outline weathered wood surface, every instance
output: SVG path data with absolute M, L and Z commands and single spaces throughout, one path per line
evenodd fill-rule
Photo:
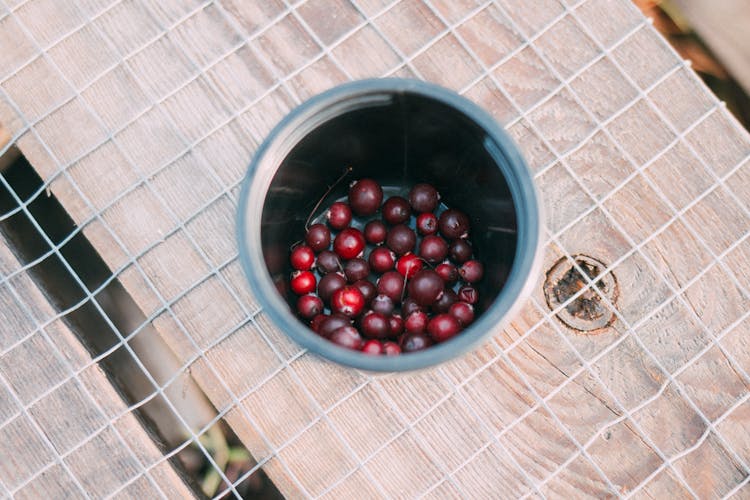
M 750 138 L 627 0 L 498 0 L 494 2 L 431 0 L 309 0 L 292 9 L 285 3 L 224 1 L 201 4 L 133 0 L 78 4 L 31 0 L 0 21 L 1 120 L 22 137 L 17 142 L 167 342 L 281 490 L 290 497 L 326 495 L 334 498 L 427 495 L 435 498 L 540 495 L 556 497 L 621 495 L 718 497 L 747 489 L 750 455 L 750 377 L 750 238 Z M 540 286 L 516 322 L 475 353 L 436 369 L 402 376 L 375 377 L 331 365 L 301 351 L 270 323 L 248 290 L 237 260 L 233 229 L 237 187 L 253 151 L 273 125 L 294 105 L 322 90 L 349 79 L 384 75 L 422 77 L 463 92 L 504 123 L 527 157 L 545 203 L 550 240 L 546 247 L 546 269 L 562 257 L 584 252 L 609 264 L 619 281 L 620 295 L 613 325 L 595 335 L 577 334 L 548 313 Z M 39 22 L 40 11 L 56 22 Z

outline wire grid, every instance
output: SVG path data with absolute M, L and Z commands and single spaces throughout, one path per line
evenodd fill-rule
M 12 279 L 50 255 L 57 255 L 76 276 L 59 251 L 76 233 L 72 234 L 56 245 L 45 236 L 28 210 L 28 205 L 47 188 L 55 188 L 57 181 L 66 180 L 88 207 L 90 214 L 78 221 L 79 230 L 85 231 L 94 222 L 99 223 L 127 256 L 126 261 L 114 268 L 111 278 L 95 290 L 88 290 L 79 278 L 78 283 L 87 295 L 85 299 L 66 311 L 62 311 L 2 350 L 2 356 L 6 356 L 38 332 L 46 336 L 45 327 L 89 301 L 104 315 L 95 295 L 111 281 L 123 277 L 126 270 L 135 268 L 160 305 L 141 326 L 130 332 L 120 332 L 110 320 L 109 325 L 121 343 L 95 357 L 85 367 L 71 368 L 69 377 L 52 385 L 40 395 L 25 404 L 6 380 L 2 380 L 20 410 L 4 422 L 0 429 L 21 415 L 35 423 L 35 430 L 41 437 L 46 435 L 30 415 L 28 410 L 36 403 L 120 347 L 126 348 L 149 378 L 154 387 L 153 395 L 128 408 L 123 414 L 134 410 L 157 396 L 167 401 L 176 418 L 187 425 L 165 392 L 176 379 L 198 361 L 203 361 L 231 401 L 220 408 L 217 416 L 202 428 L 191 431 L 191 439 L 152 464 L 140 463 L 141 472 L 123 483 L 111 495 L 119 493 L 141 477 L 146 477 L 160 494 L 165 495 L 148 472 L 194 441 L 218 471 L 216 464 L 197 438 L 218 421 L 234 412 L 240 412 L 242 425 L 251 428 L 257 443 L 250 443 L 249 447 L 268 450 L 258 456 L 258 467 L 275 465 L 277 483 L 290 492 L 295 491 L 306 496 L 322 496 L 328 493 L 334 494 L 343 486 L 361 476 L 380 496 L 395 496 L 392 485 L 382 482 L 383 460 L 398 443 L 409 439 L 424 455 L 424 464 L 431 473 L 431 481 L 415 491 L 418 495 L 439 494 L 448 491 L 458 496 L 472 496 L 474 485 L 466 479 L 470 470 L 491 450 L 511 472 L 519 487 L 519 494 L 546 496 L 555 493 L 547 486 L 559 480 L 561 473 L 582 456 L 605 492 L 619 496 L 632 496 L 644 488 L 657 483 L 665 469 L 690 496 L 698 497 L 701 493 L 677 465 L 684 458 L 699 451 L 709 437 L 715 438 L 725 452 L 741 469 L 743 477 L 722 494 L 729 496 L 744 487 L 748 481 L 748 467 L 745 458 L 732 448 L 730 439 L 725 439 L 718 427 L 748 400 L 747 389 L 717 417 L 712 419 L 707 416 L 679 378 L 713 348 L 719 349 L 747 386 L 749 381 L 747 370 L 720 341 L 729 334 L 739 329 L 748 316 L 747 310 L 720 331 L 714 331 L 692 307 L 686 308 L 710 338 L 710 342 L 672 373 L 639 337 L 639 328 L 674 301 L 687 307 L 686 291 L 701 284 L 701 278 L 716 268 L 721 268 L 747 301 L 750 294 L 726 264 L 725 257 L 746 242 L 748 234 L 737 234 L 737 240 L 720 253 L 714 252 L 699 229 L 689 223 L 685 215 L 715 191 L 726 192 L 747 218 L 749 214 L 746 200 L 741 199 L 733 192 L 730 180 L 747 163 L 747 153 L 737 159 L 732 166 L 719 172 L 695 147 L 690 134 L 699 132 L 704 123 L 716 116 L 725 117 L 725 110 L 713 98 L 711 107 L 681 132 L 650 97 L 652 92 L 685 68 L 686 64 L 673 55 L 673 66 L 647 86 L 640 85 L 613 53 L 640 34 L 653 31 L 625 2 L 609 2 L 625 8 L 636 21 L 627 29 L 620 29 L 619 37 L 604 44 L 592 30 L 591 20 L 582 19 L 586 9 L 598 3 L 591 0 L 564 6 L 555 2 L 526 2 L 528 8 L 521 8 L 511 2 L 484 2 L 457 14 L 442 4 L 428 1 L 420 2 L 401 0 L 373 7 L 371 2 L 358 2 L 336 4 L 342 11 L 353 10 L 356 14 L 351 25 L 339 30 L 333 41 L 324 42 L 330 33 L 314 24 L 318 19 L 308 13 L 322 3 L 311 0 L 282 5 L 255 31 L 249 32 L 240 22 L 242 16 L 231 2 L 205 2 L 186 12 L 177 12 L 167 21 L 151 6 L 137 2 L 116 2 L 95 13 L 78 11 L 79 24 L 71 23 L 71 29 L 56 36 L 47 37 L 46 43 L 39 43 L 32 32 L 24 23 L 24 9 L 37 2 L 30 0 L 11 7 L 5 6 L 8 13 L 0 22 L 12 22 L 33 42 L 34 52 L 28 61 L 23 62 L 2 79 L 4 97 L 19 118 L 19 124 L 12 132 L 23 148 L 24 140 L 38 144 L 53 161 L 54 167 L 45 178 L 45 185 L 26 200 L 16 199 L 20 206 L 12 212 L 2 215 L 2 221 L 21 211 L 31 218 L 51 248 L 50 252 L 35 261 L 13 270 L 3 278 L 2 282 L 21 305 L 25 303 L 14 289 Z M 324 400 L 297 372 L 314 366 L 321 371 L 332 367 L 321 367 L 305 353 L 286 344 L 262 319 L 263 313 L 232 286 L 224 273 L 237 259 L 232 253 L 217 263 L 205 249 L 205 243 L 194 236 L 189 224 L 220 200 L 227 198 L 234 202 L 238 179 L 226 182 L 200 147 L 215 134 L 241 119 L 244 114 L 280 92 L 288 98 L 290 105 L 300 102 L 319 85 L 326 87 L 338 80 L 352 79 L 361 75 L 353 73 L 345 52 L 337 50 L 366 30 L 372 30 L 396 57 L 390 67 L 378 74 L 387 75 L 411 75 L 425 79 L 425 71 L 430 72 L 436 46 L 446 50 L 459 50 L 477 73 L 461 81 L 455 81 L 447 74 L 444 83 L 467 95 L 487 80 L 510 104 L 514 116 L 505 126 L 518 139 L 528 156 L 534 153 L 518 134 L 528 129 L 551 155 L 552 159 L 540 165 L 533 164 L 537 181 L 555 169 L 564 169 L 590 201 L 589 206 L 559 228 L 548 231 L 550 245 L 576 265 L 563 241 L 587 216 L 600 211 L 611 225 L 628 241 L 628 250 L 612 261 L 607 270 L 617 271 L 633 255 L 643 258 L 650 268 L 669 289 L 670 296 L 632 323 L 617 308 L 610 304 L 625 332 L 591 358 L 581 353 L 567 331 L 553 318 L 567 303 L 550 312 L 535 298 L 528 307 L 539 319 L 510 343 L 501 335 L 495 338 L 489 348 L 495 353 L 458 380 L 447 367 L 434 370 L 434 384 L 439 387 L 437 396 L 416 415 L 404 408 L 403 402 L 392 394 L 392 379 L 359 374 L 336 374 L 347 382 L 337 389 L 332 403 Z M 633 416 L 659 399 L 668 387 L 676 387 L 681 397 L 699 417 L 706 429 L 690 446 L 671 456 L 659 449 L 654 441 Z M 596 363 L 627 340 L 633 341 L 657 368 L 664 380 L 658 390 L 634 407 L 628 407 L 604 381 L 595 367 Z M 278 364 L 250 387 L 238 392 L 209 357 L 226 340 L 236 335 L 248 325 L 252 325 L 278 360 Z M 193 349 L 193 354 L 187 357 L 181 369 L 166 383 L 158 384 L 130 347 L 128 341 L 164 315 L 172 319 Z M 623 422 L 659 456 L 660 464 L 634 485 L 625 486 L 612 482 L 610 466 L 591 454 L 597 440 L 608 430 Z M 511 356 L 515 350 L 525 345 L 533 334 L 551 325 L 557 337 L 581 364 L 579 368 L 567 374 L 564 381 L 545 394 L 540 393 L 524 367 L 519 365 Z M 615 403 L 613 418 L 590 430 L 588 440 L 579 440 L 552 405 L 554 398 L 581 374 L 592 376 Z M 682 286 L 675 287 L 644 251 L 647 244 L 660 236 L 677 221 L 687 228 L 691 236 L 711 255 L 711 262 Z M 310 417 L 298 428 L 279 439 L 269 436 L 268 423 L 260 420 L 244 402 L 268 387 L 270 381 L 287 373 L 311 408 Z M 70 168 L 105 144 L 112 144 L 126 159 L 135 172 L 141 172 L 137 181 L 125 187 L 108 201 L 94 204 L 91 198 L 95 193 L 85 192 L 71 173 Z M 711 186 L 683 208 L 677 208 L 645 172 L 678 144 L 686 146 L 692 156 L 702 164 L 711 182 Z M 634 240 L 605 204 L 634 179 L 643 179 L 669 209 L 671 217 L 643 241 Z M 168 299 L 157 281 L 142 264 L 142 258 L 159 247 L 163 240 L 177 234 L 186 236 L 191 251 L 196 252 L 209 270 Z M 130 247 L 105 215 L 140 190 L 145 190 L 156 199 L 169 218 L 169 228 L 160 239 L 152 241 L 137 252 L 129 252 Z M 203 284 L 215 279 L 242 311 L 241 318 L 206 343 L 196 338 L 190 326 L 177 307 Z M 508 367 L 532 402 L 528 408 L 500 427 L 489 419 L 468 390 L 472 383 L 499 363 Z M 197 155 L 211 181 L 221 187 L 188 214 L 178 213 L 171 209 L 169 202 L 155 185 L 155 179 L 181 158 L 190 153 Z M 337 416 L 353 398 L 365 391 L 373 391 L 384 403 L 398 422 L 395 432 L 376 447 L 364 451 L 345 433 Z M 571 166 L 568 159 L 588 144 L 598 134 L 603 134 L 615 145 L 617 153 L 625 157 L 633 169 L 621 182 L 602 197 L 597 197 Z M 122 142 L 121 133 L 153 111 L 158 111 L 170 128 L 179 136 L 182 146 L 177 154 L 157 167 L 147 175 Z M 120 53 L 99 75 L 77 86 L 66 74 L 65 65 L 58 65 L 49 54 L 67 39 L 83 29 L 93 29 L 114 53 Z M 69 95 L 50 105 L 47 111 L 31 119 L 26 118 L 25 109 L 5 89 L 5 82 L 39 60 L 47 62 L 70 90 Z M 81 103 L 105 134 L 69 158 L 61 159 L 53 146 L 48 145 L 39 129 L 47 119 L 70 103 Z M 147 96 L 147 105 L 115 126 L 107 124 L 98 110 L 87 101 L 86 91 L 116 68 L 121 68 L 131 76 L 142 93 Z M 617 69 L 618 75 L 638 92 L 633 98 L 605 119 L 600 119 L 586 104 L 571 84 L 601 61 L 607 61 Z M 573 451 L 540 476 L 508 438 L 542 412 L 549 417 L 547 423 L 573 445 Z M 191 76 L 175 84 L 166 95 L 156 95 L 133 69 L 132 59 L 161 39 L 169 39 L 193 68 Z M 610 132 L 610 126 L 633 111 L 634 107 L 644 103 L 671 132 L 671 139 L 660 151 L 645 161 L 640 161 Z M 465 455 L 449 463 L 436 449 L 435 436 L 426 430 L 428 423 L 452 401 L 459 401 L 466 418 L 473 419 L 481 430 L 482 443 Z M 241 50 L 247 50 L 273 77 L 273 82 L 263 91 L 240 107 L 231 101 L 224 90 L 228 82 L 205 77 L 214 69 Z M 188 136 L 168 108 L 169 101 L 196 81 L 206 85 L 227 112 L 223 118 L 195 138 Z M 593 125 L 582 137 L 577 137 L 573 147 L 561 149 L 549 132 L 545 132 L 538 123 L 539 112 L 563 94 L 571 97 Z M 558 82 L 530 105 L 523 105 L 519 102 L 520 92 L 509 87 L 499 77 L 504 65 L 519 58 L 526 51 L 531 51 L 542 63 L 542 69 Z M 238 41 L 225 44 L 227 48 L 205 62 L 196 57 L 194 47 L 187 47 L 171 35 L 209 11 L 218 16 L 233 32 L 226 35 L 226 39 Z M 158 31 L 136 47 L 123 53 L 112 36 L 106 33 L 97 22 L 123 6 L 136 6 L 157 22 Z M 596 48 L 596 53 L 590 59 L 577 61 L 577 69 L 565 77 L 547 51 L 542 39 L 570 20 Z M 470 24 L 488 14 L 500 19 L 518 38 L 518 44 L 490 65 L 486 64 L 479 53 L 482 47 L 467 40 L 464 36 Z M 344 467 L 326 477 L 329 481 L 323 485 L 312 482 L 304 470 L 315 465 L 292 460 L 296 443 L 310 443 L 304 437 L 320 433 L 319 429 L 329 429 L 331 438 L 324 444 L 340 453 L 336 457 Z M 313 43 L 315 55 L 307 58 L 291 71 L 259 42 L 275 28 L 288 27 L 291 19 L 300 30 L 298 34 L 307 37 Z M 436 19 L 438 27 L 427 33 L 415 32 L 415 36 L 423 34 L 426 41 L 415 49 L 406 49 L 396 40 L 389 24 L 394 13 L 419 13 L 424 18 Z M 54 462 L 49 463 L 14 488 L 3 487 L 12 495 L 39 478 L 50 467 L 59 463 L 75 481 L 82 496 L 90 495 L 67 464 L 66 458 L 98 435 L 102 428 L 65 453 L 56 453 Z M 535 8 L 548 14 L 543 26 L 529 27 L 529 17 Z M 245 126 L 245 138 L 251 145 L 261 142 L 263 130 Z M 325 64 L 326 73 L 333 81 L 324 83 L 320 70 L 309 81 L 305 79 L 306 71 L 315 68 L 317 64 Z M 232 484 L 220 470 L 222 478 L 229 486 L 222 494 L 238 495 L 236 486 L 246 479 L 253 470 Z M 745 146 L 748 139 L 735 122 L 727 119 Z M 498 477 L 491 477 L 498 489 L 507 485 Z M 441 44 L 449 40 L 457 44 L 446 48 Z M 89 394 L 92 404 L 97 405 L 95 394 Z M 242 80 L 242 76 L 230 72 L 230 77 Z M 300 86 L 299 81 L 311 86 L 313 90 Z M 114 419 L 105 426 L 117 432 L 112 425 Z M 12 192 L 5 178 L 2 185 Z M 404 463 L 395 462 L 394 467 L 403 467 Z M 406 379 L 398 384 L 409 385 L 410 381 Z M 118 435 L 126 449 L 128 444 Z M 131 451 L 132 458 L 138 461 L 138 457 Z M 54 450 L 52 443 L 47 442 L 48 447 Z M 433 29 L 424 25 L 425 32 Z

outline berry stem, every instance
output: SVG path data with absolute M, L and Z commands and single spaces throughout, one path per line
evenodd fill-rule
M 305 230 L 308 230 L 313 217 L 323 202 L 337 185 L 354 169 L 350 166 L 346 166 L 342 174 L 327 190 L 325 194 L 320 198 L 309 214 L 305 224 Z

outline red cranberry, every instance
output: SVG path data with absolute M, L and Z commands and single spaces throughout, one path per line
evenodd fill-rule
M 389 341 L 387 341 L 382 343 L 384 354 L 387 356 L 395 356 L 401 354 L 401 349 L 397 343 Z
M 333 247 L 335 252 L 342 258 L 346 260 L 355 258 L 359 256 L 363 253 L 365 246 L 365 239 L 361 232 L 357 229 L 349 227 L 341 231 L 335 238 Z
M 419 304 L 423 306 L 428 306 L 434 303 L 440 296 L 443 292 L 444 288 L 444 283 L 442 279 L 434 270 L 427 269 L 423 269 L 416 274 L 408 284 L 408 288 L 409 296 L 415 300 Z
M 417 213 L 432 212 L 437 208 L 440 198 L 438 191 L 431 184 L 421 183 L 415 185 L 410 192 L 409 196 L 409 200 L 412 207 Z
M 471 286 L 467 285 L 460 288 L 458 292 L 458 296 L 460 301 L 466 302 L 473 305 L 478 302 L 479 295 L 477 289 Z
M 363 340 L 356 328 L 352 326 L 348 325 L 339 328 L 332 333 L 330 337 L 330 340 L 339 346 L 354 350 L 358 350 L 362 347 Z
M 300 245 L 292 250 L 290 259 L 292 267 L 296 270 L 309 271 L 312 267 L 315 261 L 315 255 L 312 249 L 308 246 L 304 245 Z
M 461 325 L 466 326 L 473 322 L 474 318 L 474 308 L 471 304 L 464 302 L 456 302 L 449 308 L 449 313 L 457 319 Z
M 317 314 L 310 322 L 310 327 L 314 332 L 319 333 L 321 325 L 329 316 L 328 316 L 324 314 Z
M 321 274 L 325 274 L 334 272 L 341 271 L 342 267 L 338 256 L 335 252 L 328 250 L 323 250 L 318 254 L 316 262 L 316 267 Z
M 333 332 L 342 327 L 351 325 L 351 320 L 345 316 L 338 314 L 334 314 L 326 317 L 320 324 L 318 333 L 325 338 L 329 338 Z
M 427 326 L 427 330 L 432 339 L 438 342 L 442 342 L 458 334 L 461 329 L 461 325 L 455 317 L 449 314 L 439 314 L 430 320 Z
M 393 311 L 395 307 L 394 302 L 391 298 L 386 295 L 380 294 L 373 298 L 371 302 L 370 306 L 372 310 L 386 315 L 390 315 Z
M 476 260 L 469 260 L 463 264 L 459 270 L 460 275 L 463 280 L 469 283 L 475 283 L 481 280 L 483 276 L 484 269 L 482 263 Z
M 393 269 L 396 262 L 396 256 L 390 249 L 383 247 L 380 247 L 373 249 L 369 256 L 368 261 L 371 269 L 377 273 L 384 273 Z
M 423 333 L 427 326 L 429 319 L 428 315 L 422 311 L 418 311 L 409 315 L 406 319 L 404 323 L 404 327 L 406 332 L 411 333 Z
M 321 252 L 329 247 L 331 240 L 331 234 L 329 228 L 322 224 L 313 224 L 308 230 L 306 234 L 305 240 L 308 246 L 315 252 Z
M 349 282 L 353 282 L 367 278 L 370 272 L 368 262 L 361 258 L 355 258 L 347 261 L 344 267 L 344 272 Z
M 450 308 L 452 304 L 458 301 L 458 295 L 454 291 L 449 288 L 447 288 L 437 301 L 433 304 L 431 310 L 436 313 L 448 313 Z
M 439 220 L 439 227 L 440 231 L 446 238 L 450 240 L 467 237 L 469 230 L 469 219 L 467 215 L 460 211 L 455 209 L 448 209 L 441 214 Z
M 417 303 L 413 298 L 407 297 L 403 302 L 401 308 L 401 312 L 403 317 L 407 317 L 414 312 L 423 310 L 422 306 Z
M 329 303 L 334 292 L 346 286 L 346 279 L 339 273 L 330 273 L 323 276 L 318 284 L 317 293 L 325 303 Z
M 405 199 L 398 196 L 394 196 L 387 199 L 381 210 L 383 218 L 388 224 L 395 225 L 401 224 L 409 220 L 411 213 L 409 202 Z
M 395 303 L 399 303 L 403 292 L 404 284 L 404 277 L 396 271 L 388 271 L 379 278 L 377 282 L 377 288 L 379 293 L 388 296 Z
M 364 354 L 373 355 L 379 355 L 384 354 L 384 347 L 379 341 L 375 340 L 368 340 L 362 345 L 361 350 Z
M 416 227 L 418 232 L 423 235 L 431 235 L 436 233 L 438 228 L 438 219 L 434 214 L 430 213 L 421 213 L 417 218 L 416 223 Z
M 397 314 L 394 314 L 389 317 L 389 328 L 391 337 L 396 337 L 402 333 L 404 329 L 404 321 L 401 316 Z
M 349 317 L 356 317 L 362 312 L 365 306 L 365 302 L 364 297 L 357 287 L 351 286 L 346 286 L 335 291 L 331 299 L 331 309 L 335 312 L 337 312 Z
M 309 271 L 294 271 L 291 276 L 290 285 L 293 292 L 298 295 L 304 295 L 315 291 L 316 283 L 315 275 Z
M 450 285 L 455 283 L 458 279 L 458 272 L 457 268 L 453 265 L 449 263 L 442 263 L 437 266 L 435 270 L 445 283 Z
M 459 265 L 470 259 L 472 254 L 472 248 L 469 243 L 462 239 L 459 239 L 452 242 L 449 249 L 450 258 Z
M 422 261 L 419 257 L 412 253 L 408 253 L 400 257 L 398 261 L 397 260 L 396 268 L 399 273 L 407 278 L 412 278 L 418 271 L 422 269 L 423 265 Z
M 350 188 L 348 195 L 349 203 L 352 209 L 357 215 L 364 216 L 371 215 L 375 213 L 381 205 L 383 198 L 383 192 L 381 186 L 375 181 L 371 179 L 362 179 L 354 182 Z
M 360 326 L 362 334 L 366 337 L 380 339 L 387 338 L 390 334 L 390 327 L 388 317 L 381 313 L 373 311 L 369 311 L 360 319 Z
M 386 245 L 398 255 L 402 255 L 413 250 L 416 244 L 416 233 L 407 226 L 403 224 L 395 226 L 389 230 L 386 240 Z
M 364 235 L 367 242 L 374 245 L 378 245 L 382 244 L 385 240 L 387 235 L 387 226 L 382 222 L 378 220 L 372 220 L 365 225 L 364 231 Z
M 374 284 L 368 280 L 364 279 L 363 280 L 359 280 L 353 283 L 353 286 L 357 287 L 363 295 L 366 303 L 369 304 L 374 299 L 377 294 L 377 290 Z
M 413 334 L 405 334 L 402 338 L 400 347 L 404 353 L 414 352 L 426 349 L 433 344 L 432 340 L 426 335 L 422 333 L 415 333 Z
M 323 300 L 316 295 L 312 294 L 308 294 L 299 297 L 297 301 L 297 310 L 300 315 L 301 316 L 306 319 L 311 319 L 323 312 L 324 308 Z
M 339 230 L 343 229 L 351 224 L 352 216 L 352 211 L 348 204 L 341 202 L 334 202 L 326 213 L 329 225 L 333 228 Z
M 428 235 L 423 238 L 420 244 L 419 251 L 420 256 L 429 262 L 434 263 L 442 261 L 448 255 L 448 244 L 442 237 L 434 235 Z

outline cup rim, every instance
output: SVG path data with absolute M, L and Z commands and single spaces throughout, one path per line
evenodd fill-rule
M 241 264 L 254 296 L 275 325 L 300 346 L 330 361 L 354 368 L 377 372 L 398 372 L 422 369 L 450 360 L 476 348 L 502 329 L 518 311 L 537 283 L 541 261 L 541 206 L 530 170 L 514 143 L 498 123 L 485 111 L 469 100 L 439 85 L 412 79 L 386 78 L 353 81 L 330 89 L 307 100 L 288 113 L 271 131 L 253 156 L 243 180 L 237 209 L 236 234 Z M 372 356 L 341 347 L 317 335 L 295 317 L 275 287 L 267 270 L 260 243 L 262 210 L 269 187 L 282 161 L 296 144 L 288 144 L 288 136 L 309 119 L 337 104 L 371 95 L 396 93 L 413 93 L 438 101 L 459 111 L 483 130 L 492 141 L 486 140 L 485 146 L 496 161 L 509 187 L 517 219 L 517 243 L 514 259 L 507 280 L 492 304 L 467 328 L 451 340 L 418 352 L 395 356 Z M 287 148 L 280 154 L 276 151 L 281 147 Z M 269 163 L 273 168 L 260 169 Z M 249 245 L 252 240 L 258 244 Z

